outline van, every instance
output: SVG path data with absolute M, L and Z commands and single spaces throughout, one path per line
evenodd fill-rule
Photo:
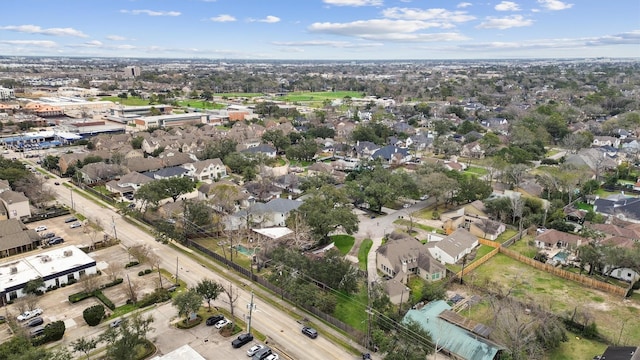
M 33 338 L 34 337 L 40 336 L 44 334 L 44 327 L 42 326 L 38 326 L 30 331 L 29 335 Z
M 267 347 L 266 347 L 255 354 L 254 353 L 252 360 L 263 360 L 267 357 L 272 354 L 272 352 L 271 348 Z

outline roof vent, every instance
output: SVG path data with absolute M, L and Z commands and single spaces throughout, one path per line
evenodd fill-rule
M 11 267 L 10 268 L 10 274 L 17 274 L 17 267 L 13 266 Z
M 64 257 L 68 257 L 72 256 L 73 253 L 72 250 L 65 250 L 63 253 Z

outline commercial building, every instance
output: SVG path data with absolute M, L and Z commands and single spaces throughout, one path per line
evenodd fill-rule
M 141 68 L 137 66 L 126 66 L 124 70 L 124 76 L 127 77 L 137 77 L 141 75 Z
M 5 88 L 0 86 L 0 100 L 10 100 L 15 98 L 14 90 L 12 89 Z
M 35 255 L 13 260 L 0 264 L 0 305 L 26 295 L 22 290 L 29 281 L 42 277 L 44 284 L 43 291 L 50 287 L 59 286 L 73 280 L 77 280 L 84 275 L 97 274 L 96 261 L 88 255 L 75 246 L 66 246 Z

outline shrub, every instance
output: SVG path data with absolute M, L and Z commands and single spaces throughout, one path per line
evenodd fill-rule
M 152 271 L 152 269 L 146 269 L 145 271 L 144 269 L 144 274 L 150 274 Z
M 125 268 L 127 268 L 139 265 L 139 262 L 137 261 L 133 261 L 129 262 L 129 263 L 125 265 Z
M 32 345 L 36 346 L 44 344 L 48 342 L 60 340 L 64 335 L 66 328 L 63 321 L 56 321 L 46 325 L 44 329 L 44 334 L 35 338 L 31 339 Z
M 117 278 L 117 279 L 109 283 L 105 284 L 100 287 L 100 289 L 103 289 L 111 287 L 122 283 L 123 282 L 123 278 Z
M 68 298 L 71 303 L 75 303 L 80 301 L 94 296 L 93 294 L 84 292 L 80 292 L 82 293 L 78 293 L 70 295 Z
M 137 305 L 142 308 L 148 306 L 152 305 L 156 303 L 163 302 L 169 300 L 171 297 L 170 293 L 164 288 L 159 288 L 153 292 L 144 296 L 142 300 L 139 301 Z
M 138 274 L 138 276 L 142 276 L 146 274 L 145 273 L 144 271 L 139 271 Z
M 105 314 L 104 306 L 98 304 L 85 309 L 83 312 L 83 317 L 89 326 L 95 326 L 99 324 Z
M 109 299 L 99 290 L 98 290 L 94 292 L 94 294 L 100 301 L 104 303 L 105 307 L 106 305 L 110 310 L 114 310 L 115 308 L 115 304 Z

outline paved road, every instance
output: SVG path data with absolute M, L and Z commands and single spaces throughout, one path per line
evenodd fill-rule
M 228 286 L 229 281 L 212 269 L 203 265 L 206 260 L 200 262 L 183 255 L 170 247 L 156 242 L 152 236 L 126 221 L 110 207 L 103 205 L 99 205 L 62 185 L 54 186 L 53 181 L 62 181 L 58 179 L 49 179 L 46 185 L 56 192 L 58 201 L 70 206 L 72 195 L 75 209 L 91 220 L 99 220 L 108 235 L 117 235 L 123 246 L 127 247 L 139 244 L 148 244 L 160 258 L 162 267 L 172 272 L 178 267 L 178 277 L 190 286 L 194 286 L 200 280 L 206 278 L 212 279 Z M 296 359 L 352 359 L 357 358 L 341 347 L 331 342 L 322 336 L 323 328 L 319 329 L 322 335 L 313 341 L 300 333 L 302 325 L 275 307 L 261 300 L 259 295 L 255 297 L 254 302 L 257 308 L 253 315 L 252 324 L 257 330 L 266 335 L 284 351 Z M 246 318 L 248 312 L 246 307 L 250 300 L 250 289 L 252 284 L 243 279 L 245 286 L 238 288 L 239 297 L 236 306 L 236 316 Z M 216 304 L 229 309 L 229 305 L 224 303 L 226 296 L 222 294 Z M 214 354 L 201 354 L 208 359 L 218 358 Z M 236 276 L 222 269 L 224 276 Z

